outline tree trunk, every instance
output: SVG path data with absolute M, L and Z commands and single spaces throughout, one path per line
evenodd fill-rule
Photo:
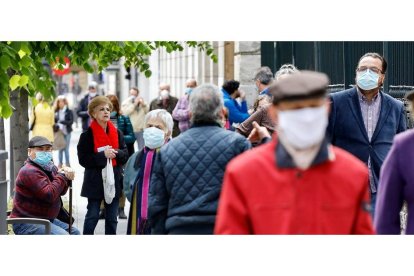
M 7 193 L 6 170 L 6 160 L 2 157 L 0 155 L 0 235 L 6 234 L 7 232 L 6 216 L 8 197 Z M 0 117 L 0 153 L 4 153 L 5 149 L 5 145 L 4 124 L 4 119 Z
M 15 107 L 16 109 L 11 117 L 10 124 L 10 132 L 12 142 L 13 158 L 13 177 L 11 174 L 11 178 L 14 182 L 19 171 L 24 164 L 27 158 L 27 147 L 29 139 L 28 138 L 29 133 L 28 126 L 28 94 L 26 90 L 20 89 L 11 92 L 11 98 L 10 96 L 11 105 Z M 14 183 L 13 186 L 14 189 Z

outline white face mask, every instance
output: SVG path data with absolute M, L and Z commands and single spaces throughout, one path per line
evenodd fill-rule
M 92 98 L 96 96 L 98 94 L 95 92 L 91 93 L 93 92 L 89 92 L 89 96 Z
M 326 106 L 324 105 L 316 108 L 304 108 L 296 110 L 279 111 L 278 116 L 278 131 L 283 133 L 287 143 L 288 143 L 293 147 L 300 150 L 307 149 L 319 143 L 324 139 L 328 122 L 328 116 Z
M 169 94 L 168 90 L 162 90 L 160 94 L 161 98 L 161 99 L 165 99 L 169 98 Z

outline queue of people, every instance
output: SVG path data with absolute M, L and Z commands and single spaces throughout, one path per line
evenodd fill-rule
M 356 65 L 355 86 L 349 90 L 328 94 L 329 77 L 324 73 L 300 70 L 291 64 L 285 64 L 273 75 L 269 67 L 259 67 L 254 77 L 258 97 L 252 110 L 248 110 L 244 92 L 236 80 L 226 80 L 221 88 L 211 84 L 198 85 L 195 79 L 187 79 L 185 95 L 179 100 L 170 94 L 170 85 L 160 84 L 159 96 L 147 105 L 135 87 L 130 89 L 130 97 L 120 105 L 116 96 L 97 96 L 95 83 L 89 86 L 89 93 L 82 101 L 77 113 L 82 119 L 83 132 L 80 137 L 77 149 L 79 163 L 85 170 L 81 194 L 88 202 L 82 234 L 93 234 L 100 217 L 100 209 L 105 208 L 105 234 L 116 234 L 118 218 L 128 220 L 127 234 L 401 234 L 400 212 L 404 203 L 410 212 L 414 207 L 411 201 L 411 188 L 414 177 L 409 167 L 414 135 L 412 130 L 407 131 L 404 105 L 382 91 L 387 65 L 385 58 L 376 53 L 365 53 Z M 59 163 L 56 167 L 50 157 L 53 140 L 49 134 L 39 135 L 37 126 L 28 145 L 28 159 L 18 175 L 12 217 L 48 218 L 54 226 L 53 234 L 68 233 L 68 226 L 57 219 L 60 196 L 66 193 L 69 183 L 74 177 L 66 147 L 59 154 Z M 63 132 L 69 145 L 73 116 L 63 96 L 56 100 L 54 121 Z M 41 230 L 32 225 L 14 225 L 16 234 L 41 234 Z M 37 124 L 43 121 L 42 117 L 48 107 L 40 102 L 40 106 L 35 108 Z M 414 234 L 414 220 L 409 215 L 406 234 Z M 130 201 L 129 213 L 126 217 L 122 201 Z M 108 182 L 114 188 L 108 202 Z M 113 172 L 112 182 L 102 170 Z M 134 141 L 138 143 L 138 151 L 134 152 Z M 37 176 L 31 180 L 28 173 L 33 173 Z M 72 233 L 81 234 L 74 227 Z M 407 100 L 411 101 L 414 97 L 410 94 Z M 63 166 L 63 153 L 67 162 Z

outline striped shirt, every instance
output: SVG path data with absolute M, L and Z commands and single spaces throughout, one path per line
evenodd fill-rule
M 366 97 L 357 89 L 358 93 L 359 103 L 360 103 L 361 111 L 365 127 L 370 142 L 374 132 L 378 121 L 381 107 L 381 94 L 379 93 L 369 102 Z M 369 180 L 372 193 L 376 193 L 376 188 L 374 182 L 370 156 L 368 160 L 369 176 Z

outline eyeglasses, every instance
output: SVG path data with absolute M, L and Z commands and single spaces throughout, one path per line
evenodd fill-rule
M 364 72 L 369 69 L 371 71 L 377 74 L 382 74 L 382 70 L 375 67 L 367 67 L 363 66 L 356 69 L 357 72 Z

